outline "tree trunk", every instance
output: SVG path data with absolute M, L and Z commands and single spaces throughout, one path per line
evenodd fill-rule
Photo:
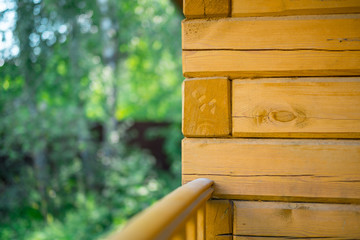
M 109 0 L 97 0 L 102 15 L 101 22 L 101 28 L 103 39 L 103 46 L 104 46 L 102 55 L 108 76 L 106 76 L 106 112 L 107 116 L 104 122 L 104 141 L 102 150 L 105 157 L 112 157 L 116 155 L 116 144 L 119 137 L 117 129 L 117 120 L 115 116 L 118 104 L 118 97 L 119 85 L 118 80 L 116 77 L 119 63 L 118 38 L 118 19 L 113 16 L 114 6 L 110 6 Z
M 79 94 L 81 90 L 81 86 L 79 82 L 83 74 L 78 70 L 82 68 L 79 65 L 80 48 L 79 44 L 80 32 L 79 26 L 77 20 L 78 15 L 74 15 L 71 24 L 71 35 L 69 49 L 69 59 L 71 80 L 73 83 L 74 88 L 72 89 L 71 100 L 77 104 L 77 110 L 78 114 L 76 119 L 79 126 L 77 133 L 77 137 L 80 154 L 82 168 L 81 175 L 79 181 L 79 190 L 82 191 L 91 189 L 94 181 L 94 165 L 92 162 L 92 158 L 90 157 L 88 144 L 89 138 L 89 130 L 88 125 L 86 121 L 84 121 L 84 110 L 85 102 L 79 98 Z
M 41 198 L 41 203 L 40 208 L 42 216 L 46 219 L 48 212 L 48 202 L 47 191 L 48 173 L 47 160 L 46 156 L 46 152 L 44 148 L 37 150 L 34 151 L 32 156 L 34 163 L 34 167 L 36 175 L 38 188 Z
M 42 72 L 36 72 L 32 59 L 33 55 L 32 56 L 33 49 L 30 41 L 29 36 L 36 31 L 34 16 L 35 3 L 32 1 L 22 1 L 18 0 L 17 3 L 18 6 L 17 11 L 17 24 L 16 33 L 19 40 L 20 51 L 19 56 L 20 64 L 20 68 L 25 81 L 24 92 L 24 101 L 30 113 L 30 121 L 34 123 L 41 122 L 41 118 L 39 118 L 39 111 L 36 100 L 37 92 L 37 87 L 41 84 L 42 78 Z M 33 165 L 37 183 L 38 189 L 41 199 L 40 207 L 42 215 L 46 220 L 48 209 L 48 199 L 47 195 L 48 177 L 48 163 L 46 153 L 46 149 L 47 141 L 41 131 L 39 135 L 36 131 L 30 131 L 27 137 L 31 148 L 30 153 L 33 159 Z

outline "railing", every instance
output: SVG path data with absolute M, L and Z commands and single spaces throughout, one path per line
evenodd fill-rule
M 111 235 L 107 240 L 134 240 L 167 239 L 196 239 L 200 240 L 205 239 L 205 203 L 210 198 L 213 191 L 213 181 L 205 178 L 200 178 L 186 184 L 178 188 L 168 195 L 146 210 L 134 217 L 122 230 Z

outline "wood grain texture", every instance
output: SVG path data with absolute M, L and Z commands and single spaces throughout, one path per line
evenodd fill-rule
M 230 95 L 230 81 L 226 78 L 206 78 L 202 79 L 186 79 L 183 84 L 183 110 L 182 131 L 185 136 L 200 137 L 211 137 L 226 136 L 231 133 L 231 118 Z
M 229 15 L 230 13 L 230 1 L 228 0 L 184 0 L 183 10 L 184 14 L 187 18 L 195 18 L 216 17 L 225 17 Z
M 196 239 L 199 240 L 205 240 L 205 236 L 206 222 L 206 203 L 204 206 L 200 207 L 197 211 L 197 234 Z
M 240 50 L 249 49 L 309 49 L 313 50 L 317 49 L 330 50 L 360 50 L 360 14 L 353 15 L 298 16 L 288 17 L 262 17 L 258 18 L 254 17 L 241 18 L 205 19 L 188 20 L 182 22 L 182 40 L 184 50 L 213 49 L 236 49 Z
M 226 76 L 230 78 L 254 77 L 295 76 L 347 76 L 360 75 L 360 51 L 323 51 L 307 50 L 287 51 L 275 50 L 245 51 L 223 50 L 207 50 L 203 51 L 183 51 L 183 73 L 185 77 L 203 77 Z
M 350 13 L 360 13 L 360 1 L 356 0 L 307 0 L 296 1 L 292 0 L 273 0 L 269 1 L 265 0 L 232 0 L 232 16 L 269 16 L 290 15 L 317 14 Z
M 129 221 L 125 227 L 111 234 L 107 238 L 108 240 L 129 239 L 182 239 L 186 233 L 184 226 L 189 217 L 196 215 L 196 211 L 204 206 L 206 202 L 211 196 L 213 191 L 212 187 L 213 181 L 201 178 L 182 186 L 172 192 L 146 210 L 138 214 Z
M 232 240 L 233 226 L 233 205 L 231 200 L 209 200 L 206 204 L 206 240 Z
M 360 205 L 332 204 L 310 203 L 290 203 L 234 201 L 234 235 L 240 238 L 236 239 L 247 239 L 247 237 L 275 237 L 291 239 L 305 238 L 356 239 L 360 239 Z
M 241 199 L 274 200 L 291 201 L 295 200 L 319 202 L 359 202 L 360 198 L 360 141 L 354 140 L 338 140 L 260 139 L 193 139 L 185 138 L 182 143 L 182 174 L 184 183 L 200 177 L 205 177 L 214 180 L 214 197 L 221 197 Z
M 186 221 L 185 226 L 186 238 L 184 239 L 196 239 L 197 237 L 197 214 L 195 214 L 192 216 Z
M 238 137 L 284 137 L 307 138 L 360 138 L 360 78 L 355 78 L 350 77 L 346 78 L 273 78 L 248 80 L 242 79 L 232 81 L 232 92 L 232 115 L 233 136 Z

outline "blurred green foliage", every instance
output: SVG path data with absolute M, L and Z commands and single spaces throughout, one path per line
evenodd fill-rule
M 99 239 L 117 227 L 125 224 L 128 219 L 160 198 L 180 184 L 180 143 L 181 135 L 179 127 L 181 119 L 181 58 L 180 15 L 169 0 L 56 0 L 0 0 L 0 216 L 0 239 L 28 239 L 32 240 L 53 239 Z M 171 170 L 155 169 L 155 158 L 143 150 L 126 147 L 124 141 L 127 137 L 127 130 L 133 121 L 154 121 L 171 122 L 168 127 L 148 131 L 148 138 L 160 136 L 166 139 L 164 147 L 171 165 Z M 96 129 L 99 124 L 102 130 L 101 137 Z

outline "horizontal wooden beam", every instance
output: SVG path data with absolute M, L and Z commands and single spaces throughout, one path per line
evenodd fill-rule
M 325 1 L 321 0 L 304 0 L 300 1 L 286 0 L 273 0 L 269 1 L 259 0 L 231 0 L 233 1 L 225 0 L 185 0 L 184 2 L 183 9 L 184 15 L 188 18 L 226 17 L 227 16 L 237 17 L 262 16 L 277 16 L 300 15 L 340 14 L 360 13 L 360 4 L 358 0 L 329 0 Z
M 296 76 L 349 76 L 360 75 L 360 51 L 330 51 L 308 50 L 287 51 L 277 50 L 252 50 L 248 51 L 226 50 L 205 50 L 201 51 L 183 51 L 183 73 L 185 77 L 203 77 L 226 76 L 232 79 L 246 77 L 264 77 L 285 76 L 289 77 Z
M 232 16 L 268 16 L 291 15 L 323 14 L 353 13 L 360 13 L 360 1 L 356 0 L 325 0 L 303 0 L 299 1 L 289 0 L 273 0 L 269 1 L 259 0 L 232 0 Z
M 318 138 L 360 138 L 360 78 L 346 77 L 340 78 L 280 78 L 246 79 L 238 79 L 232 81 L 232 121 L 233 131 L 232 135 L 236 137 L 273 137 Z
M 268 202 L 234 201 L 234 235 L 236 240 L 245 239 L 263 239 L 264 237 L 272 239 L 311 239 L 315 238 L 326 239 L 360 239 L 360 205 L 331 204 L 311 203 L 290 203 Z
M 202 176 L 214 180 L 214 196 L 240 199 L 292 201 L 335 202 L 360 202 L 360 141 L 354 140 L 322 140 L 256 139 L 193 139 L 185 138 L 182 143 L 182 174 L 184 183 Z
M 352 15 L 299 16 L 285 17 L 235 18 L 211 19 L 200 19 L 183 21 L 182 26 L 183 50 L 197 50 L 224 49 L 253 50 L 270 49 L 274 50 L 287 49 L 307 49 L 314 50 L 318 49 L 327 50 L 360 50 L 360 14 Z

